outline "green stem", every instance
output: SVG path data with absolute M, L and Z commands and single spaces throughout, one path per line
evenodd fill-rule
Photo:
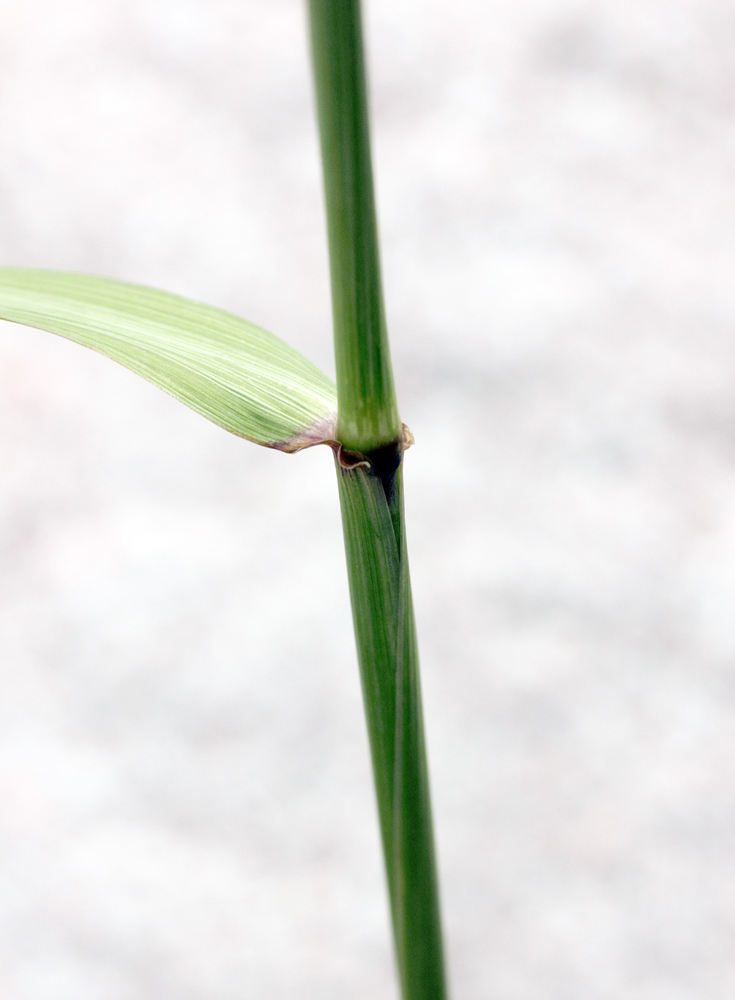
M 378 240 L 372 176 L 366 88 L 359 2 L 355 0 L 310 0 L 312 46 L 325 185 L 331 274 L 337 381 L 339 401 L 338 438 L 348 450 L 367 452 L 397 439 L 401 431 L 389 353 L 381 284 Z
M 359 0 L 310 0 L 311 33 L 325 183 L 333 299 L 338 399 L 338 438 L 347 451 L 366 461 L 348 468 L 341 453 L 336 460 L 354 622 L 388 882 L 395 944 L 403 1000 L 443 1000 L 446 996 L 443 952 L 419 678 L 417 647 L 406 551 L 403 508 L 401 427 L 395 395 L 383 306 L 372 177 Z

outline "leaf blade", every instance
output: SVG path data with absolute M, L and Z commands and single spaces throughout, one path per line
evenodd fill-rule
M 259 444 L 291 452 L 335 437 L 336 389 L 330 379 L 290 345 L 256 325 L 217 308 L 143 286 L 77 273 L 0 267 L 0 318 L 49 331 L 95 350 L 134 371 L 226 430 Z

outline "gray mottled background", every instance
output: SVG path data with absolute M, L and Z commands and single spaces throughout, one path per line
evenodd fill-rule
M 454 1000 L 727 1000 L 735 994 L 735 12 L 725 0 L 371 0 L 368 10 L 378 179 L 388 303 L 402 413 L 419 442 L 407 459 L 408 512 Z M 349 614 L 333 468 L 326 448 L 289 458 L 235 440 L 107 360 L 48 335 L 0 323 L 0 994 L 4 1000 L 368 1000 L 395 999 L 380 860 Z M 0 263 L 84 270 L 159 286 L 233 310 L 282 335 L 331 372 L 329 301 L 320 184 L 301 2 L 291 0 L 0 0 Z

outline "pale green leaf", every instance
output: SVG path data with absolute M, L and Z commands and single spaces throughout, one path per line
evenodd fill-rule
M 168 293 L 115 280 L 73 273 L 0 267 L 0 318 L 49 331 L 91 348 L 124 365 L 232 433 L 263 445 L 291 452 L 335 437 L 336 387 L 325 374 L 285 342 L 257 326 L 224 311 Z

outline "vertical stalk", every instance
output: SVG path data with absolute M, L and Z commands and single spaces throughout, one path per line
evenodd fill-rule
M 415 630 L 405 540 L 402 482 L 402 433 L 393 381 L 383 303 L 370 150 L 366 87 L 359 0 L 309 0 L 310 24 L 325 186 L 331 274 L 338 397 L 338 438 L 348 454 L 338 456 L 337 469 L 353 614 L 388 883 L 397 961 L 403 1000 L 445 1000 L 446 989 Z
M 337 381 L 339 399 L 338 438 L 348 450 L 366 452 L 397 439 L 401 431 L 388 346 L 381 282 L 376 216 L 374 199 L 359 0 L 310 0 L 312 46 L 325 185 L 332 291 Z

